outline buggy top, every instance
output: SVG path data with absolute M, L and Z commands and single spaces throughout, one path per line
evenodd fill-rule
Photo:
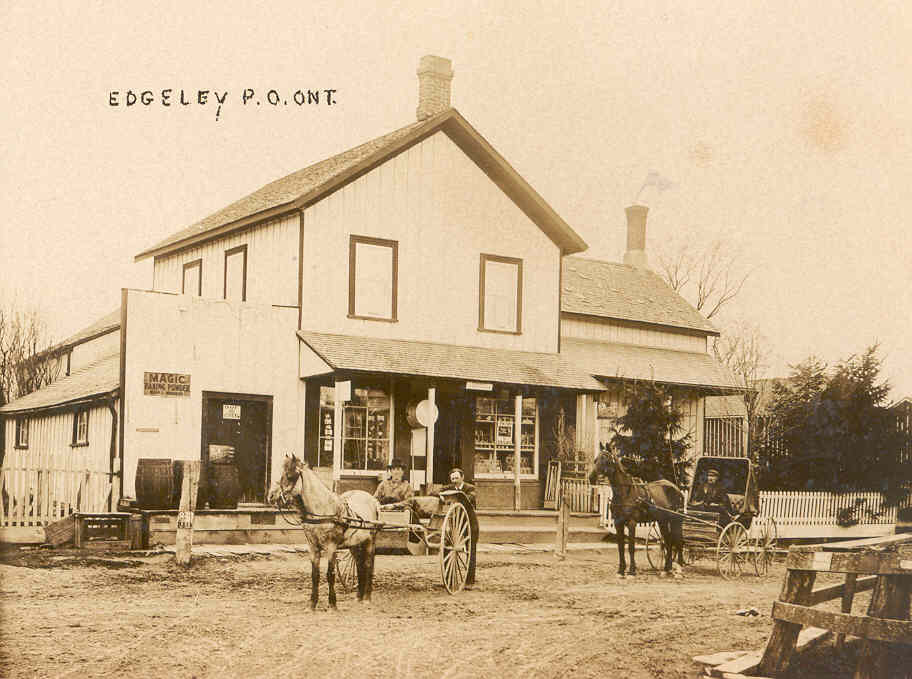
M 715 468 L 720 474 L 719 483 L 728 494 L 734 510 L 739 514 L 757 515 L 759 508 L 759 493 L 751 461 L 747 458 L 707 456 L 702 456 L 697 459 L 688 493 L 688 498 L 692 497 L 694 488 L 706 482 L 708 469 Z

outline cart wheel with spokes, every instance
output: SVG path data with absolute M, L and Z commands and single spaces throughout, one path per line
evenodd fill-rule
M 744 570 L 745 562 L 751 552 L 751 545 L 747 531 L 741 523 L 732 522 L 725 527 L 719 537 L 717 545 L 717 565 L 719 573 L 726 579 L 731 579 L 740 576 Z
M 349 549 L 338 549 L 335 554 L 336 562 L 336 581 L 346 592 L 353 591 L 357 583 L 356 569 L 354 557 Z
M 440 531 L 440 545 L 439 556 L 443 583 L 449 593 L 453 594 L 460 591 L 464 588 L 468 574 L 472 547 L 470 522 L 467 510 L 460 502 L 452 502 L 444 517 Z
M 652 522 L 649 527 L 645 544 L 645 549 L 648 562 L 653 569 L 658 571 L 664 569 L 665 555 L 665 546 L 657 522 Z
M 775 520 L 771 517 L 759 517 L 753 520 L 756 526 L 753 549 L 753 556 L 755 570 L 758 576 L 766 575 L 774 558 L 777 538 L 777 528 Z

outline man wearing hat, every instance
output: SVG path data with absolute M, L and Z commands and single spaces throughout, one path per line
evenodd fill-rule
M 718 469 L 711 467 L 706 472 L 706 479 L 704 483 L 695 486 L 689 503 L 691 507 L 705 511 L 714 511 L 719 513 L 719 521 L 721 525 L 727 525 L 732 519 L 734 513 L 729 496 L 724 487 L 719 483 L 720 475 Z
M 380 483 L 375 491 L 374 496 L 382 504 L 391 504 L 405 501 L 409 499 L 413 496 L 413 490 L 411 484 L 403 479 L 405 467 L 401 460 L 394 458 L 388 466 L 390 473 L 390 478 Z
M 477 517 L 474 512 L 469 512 L 470 529 L 471 543 L 469 555 L 469 563 L 466 581 L 466 585 L 470 586 L 475 584 L 476 559 L 476 550 L 479 533 L 479 527 Z M 476 505 L 476 490 L 474 485 L 465 482 L 463 471 L 459 468 L 453 468 L 449 474 L 450 483 L 445 486 L 442 490 L 458 490 L 463 492 L 474 509 Z

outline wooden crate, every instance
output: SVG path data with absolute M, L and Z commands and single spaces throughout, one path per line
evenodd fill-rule
M 45 526 L 45 543 L 53 547 L 59 547 L 74 542 L 76 533 L 76 515 L 71 515 L 49 524 Z
M 98 547 L 98 543 L 119 542 L 125 542 L 127 550 L 130 544 L 129 523 L 130 513 L 75 513 L 76 520 L 75 547 L 80 548 L 89 547 L 93 548 Z

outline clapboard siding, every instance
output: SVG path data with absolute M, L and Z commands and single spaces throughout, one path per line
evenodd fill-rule
M 706 337 L 641 326 L 620 321 L 596 319 L 589 320 L 563 314 L 561 322 L 561 333 L 562 337 L 612 342 L 692 352 L 707 352 Z
M 29 417 L 29 444 L 27 449 L 15 448 L 16 417 L 4 417 L 5 452 L 0 481 L 2 500 L 0 504 L 0 526 L 41 526 L 63 517 L 74 511 L 108 511 L 117 504 L 117 483 L 112 490 L 110 462 L 112 427 L 112 414 L 106 403 L 89 408 L 88 446 L 72 446 L 73 411 L 55 411 L 44 414 L 34 414 Z
M 202 297 L 220 299 L 224 297 L 224 280 L 225 250 L 247 244 L 247 301 L 278 305 L 297 306 L 299 231 L 299 215 L 295 214 L 267 222 L 245 231 L 234 233 L 170 255 L 155 258 L 153 272 L 153 289 L 160 292 L 181 293 L 184 264 L 202 258 Z
M 354 335 L 441 342 L 452 344 L 545 352 L 557 351 L 560 254 L 556 245 L 442 132 L 437 133 L 304 210 L 303 327 L 309 330 Z M 398 241 L 398 322 L 389 323 L 348 318 L 349 240 L 352 234 Z M 522 334 L 488 334 L 478 330 L 480 254 L 485 253 L 523 259 Z

